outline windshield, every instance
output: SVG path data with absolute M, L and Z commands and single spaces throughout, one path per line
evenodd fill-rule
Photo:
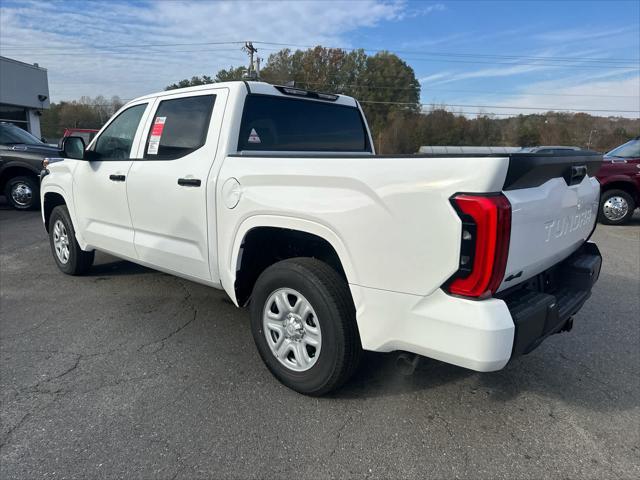
M 622 158 L 629 158 L 640 157 L 640 139 L 634 139 L 612 150 L 605 155 L 608 156 L 612 156 Z
M 8 124 L 0 124 L 0 144 L 5 145 L 21 144 L 36 145 L 43 145 L 43 142 L 28 132 L 14 125 Z

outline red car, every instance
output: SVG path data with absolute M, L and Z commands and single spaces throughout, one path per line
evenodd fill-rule
M 83 138 L 85 145 L 88 145 L 93 138 L 99 130 L 95 129 L 75 128 L 65 128 L 63 135 L 59 143 L 59 147 L 61 147 L 63 139 L 70 136 L 78 136 Z
M 603 224 L 618 225 L 628 222 L 633 215 L 634 211 L 640 204 L 640 136 L 639 136 L 605 154 L 603 163 L 597 177 L 601 185 L 601 196 L 599 214 L 599 219 Z

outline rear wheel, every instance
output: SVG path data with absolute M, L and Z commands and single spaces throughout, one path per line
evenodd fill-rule
M 599 219 L 602 223 L 612 225 L 620 225 L 628 222 L 633 215 L 636 206 L 633 197 L 624 190 L 612 189 L 604 192 L 601 197 L 599 213 Z
M 84 273 L 91 267 L 95 255 L 94 251 L 86 252 L 81 249 L 75 237 L 75 233 L 67 207 L 63 205 L 54 208 L 49 219 L 49 234 L 52 253 L 58 267 L 62 272 L 72 275 L 79 275 Z
M 15 209 L 22 210 L 29 210 L 37 208 L 39 205 L 39 185 L 36 179 L 28 176 L 18 176 L 9 179 L 5 186 L 5 195 L 7 200 Z
M 361 347 L 355 317 L 355 310 L 347 283 L 336 271 L 321 261 L 310 258 L 295 258 L 279 262 L 269 267 L 259 277 L 254 287 L 251 302 L 251 323 L 254 340 L 260 354 L 270 371 L 285 385 L 301 393 L 318 396 L 325 394 L 341 386 L 357 368 L 361 353 Z

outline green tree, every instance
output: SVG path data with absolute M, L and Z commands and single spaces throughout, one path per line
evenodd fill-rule
M 528 146 L 546 144 L 586 146 L 591 135 L 591 148 L 601 151 L 606 151 L 640 134 L 640 119 L 594 117 L 580 113 L 547 112 L 504 118 L 495 118 L 485 114 L 470 119 L 459 113 L 449 111 L 445 105 L 423 109 L 420 104 L 420 85 L 412 68 L 394 53 L 386 52 L 368 55 L 362 50 L 349 51 L 318 46 L 307 50 L 283 49 L 270 55 L 261 72 L 261 80 L 275 84 L 286 84 L 292 81 L 295 86 L 311 90 L 346 94 L 354 97 L 360 101 L 372 131 L 374 143 L 379 153 L 415 153 L 421 145 L 467 145 Z M 170 85 L 167 89 L 242 79 L 246 71 L 246 67 L 232 67 L 220 70 L 215 76 L 197 76 Z
M 376 142 L 388 127 L 387 121 L 393 112 L 419 112 L 420 85 L 412 68 L 397 56 L 388 52 L 380 52 L 372 56 L 367 56 L 363 50 L 346 51 L 339 49 L 316 47 L 305 51 L 285 49 L 271 55 L 261 73 L 262 79 L 268 82 L 280 84 L 291 82 L 302 88 L 313 90 L 346 94 L 357 98 L 361 103 L 366 115 L 374 137 L 374 142 L 384 145 L 386 142 Z M 398 122 L 403 123 L 400 117 L 396 117 L 394 131 L 397 132 Z
M 170 85 L 165 88 L 165 90 L 169 90 L 188 87 L 197 86 L 214 83 L 214 79 L 206 75 L 201 76 L 203 77 L 194 76 L 190 79 L 183 79 L 176 83 Z
M 94 98 L 85 95 L 78 100 L 60 102 L 51 104 L 49 109 L 43 110 L 41 121 L 41 130 L 44 137 L 50 142 L 54 142 L 62 136 L 65 128 L 86 128 L 97 129 L 101 128 L 104 124 L 123 104 L 119 97 L 115 96 L 108 99 L 101 95 Z

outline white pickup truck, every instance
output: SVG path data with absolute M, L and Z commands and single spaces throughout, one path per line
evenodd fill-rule
M 362 110 L 354 98 L 253 82 L 230 82 L 156 93 L 128 102 L 100 131 L 86 149 L 81 138 L 70 137 L 64 140 L 64 158 L 45 161 L 41 188 L 42 214 L 56 264 L 65 273 L 75 275 L 88 271 L 98 250 L 225 291 L 237 306 L 250 305 L 252 333 L 259 352 L 269 369 L 282 383 L 304 394 L 320 395 L 338 387 L 354 372 L 363 349 L 377 352 L 406 351 L 483 372 L 502 369 L 511 358 L 530 351 L 548 336 L 571 328 L 573 315 L 584 305 L 599 274 L 601 257 L 596 245 L 587 241 L 595 228 L 600 186 L 594 177 L 602 157 L 592 153 L 545 155 L 525 153 L 470 155 L 376 155 Z

